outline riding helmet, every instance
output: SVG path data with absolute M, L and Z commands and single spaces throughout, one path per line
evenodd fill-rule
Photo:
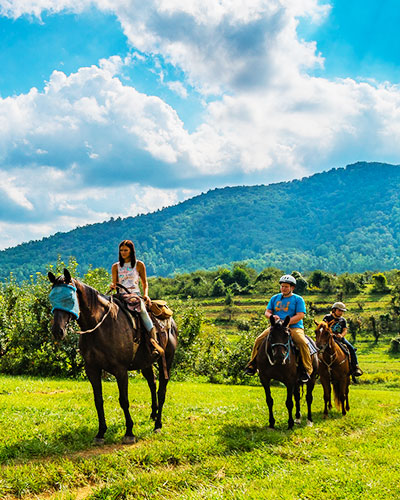
M 284 275 L 280 278 L 279 283 L 279 284 L 283 283 L 287 283 L 295 286 L 296 284 L 296 279 L 291 275 Z
M 332 305 L 331 309 L 338 309 L 344 312 L 347 311 L 345 304 L 341 302 L 336 302 Z

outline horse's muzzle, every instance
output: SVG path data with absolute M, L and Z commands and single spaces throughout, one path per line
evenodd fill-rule
M 56 309 L 54 312 L 51 331 L 54 338 L 59 341 L 64 339 L 66 336 L 66 329 L 70 319 L 70 313 Z
M 284 347 L 280 346 L 281 347 L 276 347 L 272 349 L 273 358 L 276 364 L 281 365 L 285 365 L 288 359 L 288 353 L 286 349 Z

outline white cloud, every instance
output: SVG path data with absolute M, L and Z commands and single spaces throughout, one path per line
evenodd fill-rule
M 2 178 L 0 189 L 6 197 L 20 207 L 21 207 L 30 211 L 33 210 L 33 205 L 27 197 L 27 190 L 23 187 L 16 184 L 16 178 L 8 176 L 6 172 L 3 172 L 1 176 Z
M 389 83 L 363 82 L 350 79 L 331 80 L 309 76 L 309 69 L 323 64 L 323 58 L 316 53 L 316 45 L 299 40 L 296 31 L 299 16 L 308 16 L 312 22 L 322 22 L 330 7 L 315 0 L 186 0 L 131 1 L 121 0 L 62 0 L 10 1 L 0 0 L 0 12 L 14 18 L 26 13 L 39 17 L 44 10 L 55 13 L 66 9 L 77 12 L 92 5 L 116 14 L 135 52 L 123 58 L 115 56 L 69 75 L 53 71 L 43 93 L 33 88 L 28 94 L 0 100 L 0 166 L 7 180 L 2 191 L 14 207 L 2 219 L 8 224 L 27 217 L 34 236 L 36 227 L 66 230 L 78 224 L 103 220 L 111 216 L 133 215 L 177 202 L 204 188 L 236 183 L 267 182 L 303 176 L 318 170 L 365 159 L 398 162 L 400 150 L 400 88 Z M 172 64 L 185 74 L 185 80 L 167 81 L 160 63 L 160 81 L 185 100 L 192 85 L 205 99 L 203 122 L 190 134 L 176 111 L 159 97 L 145 94 L 123 83 L 121 76 L 126 66 L 145 60 L 147 54 Z

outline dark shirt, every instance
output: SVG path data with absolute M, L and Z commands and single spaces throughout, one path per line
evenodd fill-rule
M 330 315 L 326 315 L 323 319 L 328 325 L 331 329 L 334 334 L 337 335 L 341 335 L 344 329 L 347 328 L 347 323 L 344 317 L 337 318 L 332 315 L 334 314 L 328 314 Z

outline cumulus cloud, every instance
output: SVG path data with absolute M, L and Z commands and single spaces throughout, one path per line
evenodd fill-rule
M 298 17 L 303 16 L 320 24 L 329 13 L 329 6 L 314 0 L 187 0 L 130 1 L 120 0 L 22 0 L 18 2 L 0 0 L 0 14 L 16 18 L 22 15 L 41 16 L 44 11 L 55 15 L 65 10 L 78 13 L 93 6 L 116 15 L 133 51 L 124 58 L 115 56 L 69 74 L 54 70 L 42 92 L 34 88 L 27 94 L 0 99 L 0 166 L 3 182 L 0 194 L 0 218 L 10 231 L 13 222 L 29 221 L 34 235 L 39 227 L 46 231 L 68 229 L 78 224 L 103 220 L 111 216 L 133 215 L 174 203 L 209 187 L 238 183 L 267 182 L 304 176 L 315 171 L 368 158 L 397 163 L 400 140 L 400 88 L 393 84 L 342 79 L 332 80 L 312 77 L 311 69 L 324 64 L 315 43 L 306 43 L 297 36 Z M 183 99 L 187 99 L 190 87 L 204 97 L 204 111 L 200 125 L 190 134 L 174 108 L 159 97 L 143 93 L 123 82 L 123 68 L 155 55 L 184 74 L 183 80 L 168 80 L 160 70 L 160 81 Z

